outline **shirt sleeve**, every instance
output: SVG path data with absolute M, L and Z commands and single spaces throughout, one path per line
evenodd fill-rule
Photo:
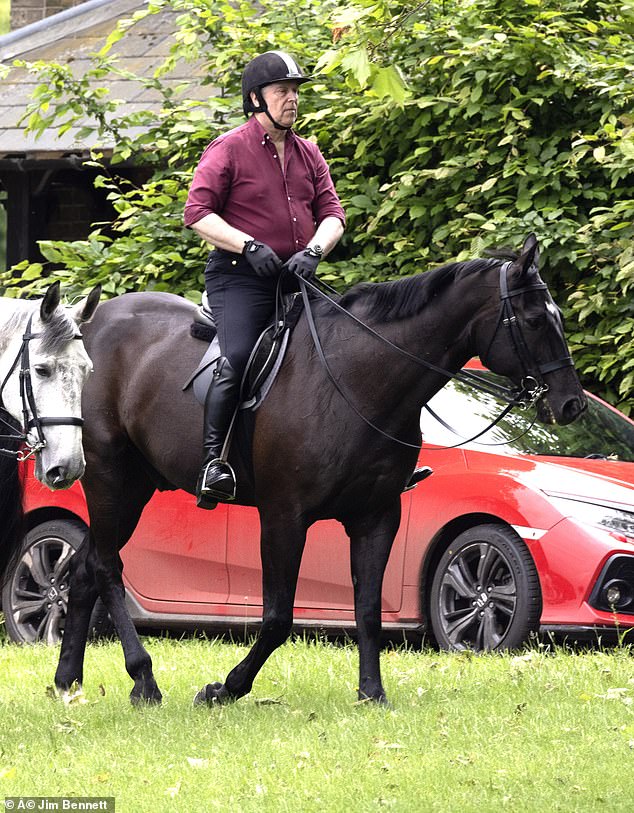
M 346 221 L 345 213 L 337 194 L 326 162 L 319 149 L 315 147 L 314 160 L 315 197 L 313 205 L 313 216 L 318 226 L 326 217 L 332 216 L 337 217 L 345 227 Z
M 231 155 L 229 146 L 223 138 L 210 143 L 203 153 L 193 176 L 184 211 L 184 225 L 189 227 L 211 213 L 221 214 L 227 198 L 231 184 Z

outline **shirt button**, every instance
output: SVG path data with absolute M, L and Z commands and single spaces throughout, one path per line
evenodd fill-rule
M 236 260 L 232 260 L 231 263 L 233 266 L 237 265 L 237 261 Z
M 295 216 L 293 219 L 294 222 L 297 222 L 297 218 Z

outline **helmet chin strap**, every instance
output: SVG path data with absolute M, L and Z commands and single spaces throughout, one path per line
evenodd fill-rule
M 255 112 L 264 112 L 276 129 L 283 131 L 291 130 L 293 125 L 285 126 L 276 121 L 272 116 L 264 99 L 260 87 L 254 92 L 258 101 L 259 107 Z

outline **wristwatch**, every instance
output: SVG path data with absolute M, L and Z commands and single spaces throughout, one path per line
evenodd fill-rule
M 319 245 L 314 245 L 312 246 L 307 246 L 304 253 L 310 256 L 315 257 L 320 259 L 323 255 L 323 248 Z

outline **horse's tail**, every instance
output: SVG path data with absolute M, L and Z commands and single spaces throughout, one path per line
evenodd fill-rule
M 17 457 L 0 455 L 0 586 L 13 567 L 18 557 L 24 528 L 23 495 L 23 476 L 22 467 L 18 466 Z M 2 437 L 2 447 L 10 451 L 17 451 L 21 440 L 12 438 Z M 4 425 L 11 421 L 6 412 L 0 410 L 0 416 Z

